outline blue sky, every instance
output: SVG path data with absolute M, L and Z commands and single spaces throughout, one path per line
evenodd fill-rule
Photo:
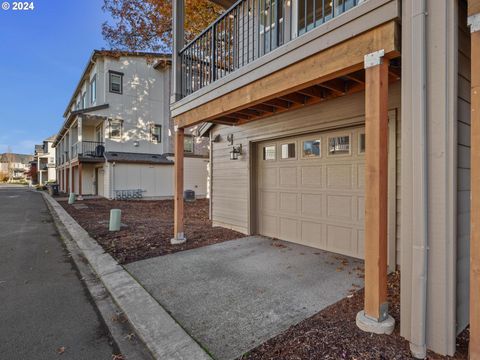
M 108 18 L 101 8 L 104 0 L 33 0 L 35 9 L 31 11 L 7 11 L 0 9 L 0 153 L 5 152 L 8 145 L 17 153 L 32 153 L 34 144 L 39 143 L 59 130 L 62 123 L 62 115 L 90 55 L 93 49 L 109 48 L 101 34 L 101 24 Z M 5 0 L 11 4 L 14 0 Z

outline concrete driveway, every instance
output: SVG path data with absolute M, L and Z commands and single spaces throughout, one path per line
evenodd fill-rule
M 363 287 L 362 271 L 363 261 L 303 246 L 281 241 L 274 241 L 261 237 L 247 237 L 205 247 L 141 261 L 129 264 L 126 268 L 192 336 L 217 359 L 234 359 L 294 325 L 347 296 L 354 285 Z

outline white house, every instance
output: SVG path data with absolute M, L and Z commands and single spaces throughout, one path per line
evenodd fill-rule
M 53 145 L 56 149 L 57 177 L 61 191 L 81 195 L 97 195 L 109 198 L 140 196 L 150 198 L 171 198 L 173 194 L 173 124 L 171 120 L 169 107 L 171 68 L 170 55 L 151 53 L 108 51 L 96 51 L 91 56 L 64 114 L 64 122 L 55 139 Z M 208 140 L 194 137 L 196 129 L 192 128 L 185 140 L 186 171 L 185 178 L 185 187 L 195 191 L 197 196 L 202 197 L 207 193 Z
M 31 155 L 8 153 L 0 154 L 0 181 L 7 180 L 11 182 L 21 181 L 25 181 L 27 177 L 27 173 L 30 169 L 30 163 L 33 158 Z
M 43 185 L 48 182 L 52 182 L 56 180 L 56 176 L 55 161 L 56 161 L 55 148 L 53 148 L 53 143 L 55 139 L 55 136 L 52 136 L 43 141 L 43 144 L 35 146 L 34 162 L 36 163 L 37 171 L 37 180 L 38 184 Z

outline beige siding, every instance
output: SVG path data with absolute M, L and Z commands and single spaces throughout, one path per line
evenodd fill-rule
M 106 187 L 106 182 L 108 178 L 108 174 L 106 173 L 107 169 L 106 165 L 103 167 L 99 167 L 98 170 L 98 194 L 99 196 L 108 197 L 108 190 Z
M 189 189 L 195 191 L 197 197 L 207 197 L 207 182 L 208 159 L 200 158 L 189 158 L 187 157 L 183 160 L 185 161 L 184 168 L 184 189 Z M 173 176 L 173 166 L 172 168 L 172 178 Z M 173 195 L 173 186 L 172 188 L 172 197 Z
M 470 226 L 470 38 L 469 31 L 467 27 L 467 6 L 466 1 L 461 1 L 459 5 L 458 60 L 458 115 L 457 119 L 458 123 L 458 155 L 457 188 L 457 299 L 456 307 L 457 309 L 457 332 L 461 331 L 468 325 L 469 319 L 469 248 Z
M 254 166 L 250 154 L 253 148 L 253 143 L 265 140 L 354 125 L 360 125 L 364 123 L 364 93 L 360 93 L 335 99 L 324 103 L 285 113 L 236 127 L 224 126 L 216 126 L 213 130 L 213 137 L 220 134 L 220 141 L 213 144 L 212 201 L 212 219 L 215 225 L 227 227 L 248 234 L 255 231 L 251 218 L 255 208 L 250 201 L 250 184 Z M 243 154 L 237 162 L 229 160 L 230 147 L 226 139 L 228 134 L 234 134 L 234 145 L 243 144 Z M 390 90 L 389 109 L 400 109 L 400 83 L 394 83 Z M 400 126 L 397 122 L 397 138 L 399 139 Z M 400 155 L 398 151 L 396 161 L 400 161 Z M 401 142 L 397 141 L 397 150 Z M 400 201 L 400 193 L 398 192 L 397 197 Z M 397 172 L 401 167 L 397 165 Z
M 93 164 L 83 164 L 82 175 L 82 191 L 83 195 L 94 195 L 95 193 L 95 183 L 94 185 L 95 177 L 95 165 Z
M 126 190 L 143 189 L 143 197 L 171 197 L 173 193 L 173 165 L 157 165 L 135 164 L 121 164 L 117 163 L 114 168 L 114 190 Z M 116 194 L 112 193 L 113 197 Z

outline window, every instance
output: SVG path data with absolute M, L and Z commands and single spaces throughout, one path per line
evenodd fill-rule
M 282 144 L 281 147 L 281 158 L 284 159 L 291 159 L 296 157 L 296 151 L 295 153 L 296 144 L 294 143 L 289 143 L 287 144 Z
M 121 139 L 122 135 L 122 121 L 120 120 L 110 120 L 110 139 Z
M 263 149 L 263 160 L 267 160 L 267 161 L 276 159 L 276 147 L 275 145 L 271 145 L 269 146 L 265 146 Z
M 161 138 L 162 134 L 161 129 L 162 129 L 161 125 L 152 124 L 150 128 L 151 141 L 154 143 L 161 143 Z
M 321 140 L 319 139 L 317 140 L 313 140 L 303 141 L 303 149 L 302 156 L 305 158 L 309 158 L 320 157 L 321 155 Z
M 329 138 L 328 147 L 328 154 L 333 155 L 350 154 L 350 136 L 346 135 L 348 136 L 343 136 L 333 137 Z
M 365 153 L 365 133 L 361 133 L 359 136 L 359 153 Z
M 90 83 L 90 104 L 94 104 L 96 101 L 96 76 L 95 74 Z
M 194 137 L 189 135 L 186 135 L 184 138 L 184 153 L 188 153 L 193 154 L 194 152 Z
M 96 141 L 99 142 L 103 143 L 103 124 L 101 124 L 96 127 Z
M 87 106 L 86 93 L 83 93 L 81 99 L 81 105 L 82 109 L 85 109 Z
M 123 73 L 115 72 L 113 71 L 109 71 L 109 91 L 112 93 L 122 94 L 123 88 Z

